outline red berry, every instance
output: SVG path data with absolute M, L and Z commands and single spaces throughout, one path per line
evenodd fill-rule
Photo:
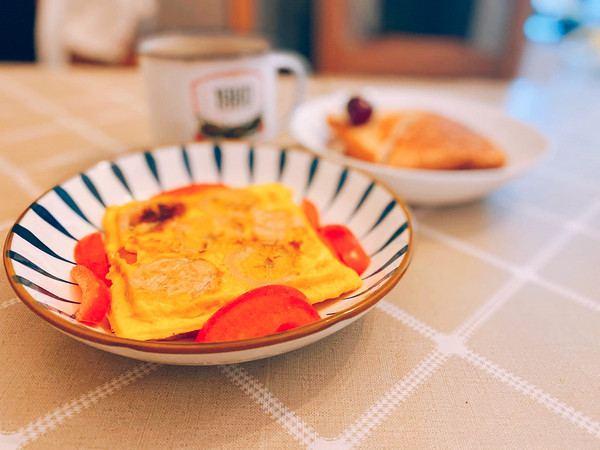
M 360 125 L 366 123 L 369 119 L 372 113 L 372 106 L 365 100 L 359 97 L 352 97 L 349 101 L 347 105 L 347 109 L 352 125 Z

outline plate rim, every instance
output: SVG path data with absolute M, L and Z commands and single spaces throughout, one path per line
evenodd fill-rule
M 337 324 L 355 317 L 367 311 L 392 290 L 404 275 L 412 259 L 414 241 L 414 229 L 410 209 L 402 198 L 376 176 L 365 171 L 340 162 L 300 145 L 283 146 L 279 144 L 256 141 L 224 139 L 217 141 L 193 142 L 155 146 L 145 150 L 138 149 L 118 155 L 115 159 L 105 159 L 98 161 L 80 172 L 84 173 L 100 165 L 114 162 L 122 157 L 147 151 L 152 152 L 177 146 L 184 147 L 201 144 L 211 146 L 233 142 L 266 148 L 270 151 L 283 150 L 296 150 L 360 173 L 374 181 L 388 192 L 391 197 L 402 210 L 406 218 L 408 237 L 407 249 L 397 270 L 372 292 L 366 295 L 360 302 L 311 324 L 276 334 L 250 339 L 212 343 L 197 343 L 170 341 L 143 341 L 119 337 L 112 334 L 105 334 L 65 320 L 45 307 L 40 305 L 25 289 L 23 285 L 13 280 L 16 273 L 12 263 L 12 259 L 8 256 L 14 234 L 13 229 L 31 209 L 32 205 L 52 191 L 55 187 L 65 183 L 79 175 L 73 175 L 45 191 L 31 202 L 18 217 L 10 228 L 3 246 L 3 263 L 9 284 L 20 300 L 31 310 L 45 321 L 65 334 L 76 337 L 84 341 L 106 346 L 130 349 L 150 354 L 199 355 L 235 352 L 258 349 L 293 341 L 319 333 Z

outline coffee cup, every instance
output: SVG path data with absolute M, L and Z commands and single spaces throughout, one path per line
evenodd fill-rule
M 261 140 L 268 140 L 273 138 L 282 125 L 277 123 L 277 74 L 280 69 L 286 69 L 295 74 L 297 82 L 296 105 L 302 100 L 306 81 L 306 65 L 301 57 L 291 53 L 272 51 L 267 41 L 261 38 L 231 35 L 180 34 L 154 35 L 141 41 L 138 48 L 142 73 L 146 86 L 152 131 L 157 144 L 184 142 L 195 140 L 227 138 L 247 138 Z

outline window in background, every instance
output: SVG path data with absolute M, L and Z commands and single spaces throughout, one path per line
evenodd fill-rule
M 582 8 L 585 2 L 578 0 L 531 0 L 534 12 L 527 20 L 524 27 L 526 37 L 534 42 L 549 43 L 559 42 L 563 36 L 578 27 L 581 18 Z
M 530 42 L 527 47 L 521 70 L 521 75 L 533 79 L 546 79 L 557 73 L 566 74 L 565 67 L 572 74 L 600 74 L 600 0 L 530 0 L 533 7 L 533 13 L 527 20 L 524 27 L 524 32 Z

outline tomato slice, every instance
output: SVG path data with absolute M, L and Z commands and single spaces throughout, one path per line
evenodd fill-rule
M 308 302 L 305 295 L 300 291 L 289 286 L 281 285 L 267 285 L 249 291 L 218 310 L 205 324 L 197 335 L 196 342 L 217 342 L 247 339 L 269 335 L 299 327 L 319 320 L 320 316 L 313 306 Z
M 76 265 L 71 271 L 71 275 L 82 290 L 82 294 L 81 303 L 75 313 L 75 317 L 78 321 L 95 324 L 99 324 L 103 320 L 110 308 L 111 302 L 111 296 L 110 291 L 106 284 L 89 269 L 82 265 Z
M 74 255 L 75 263 L 86 267 L 92 271 L 98 278 L 104 281 L 106 285 L 110 287 L 112 283 L 106 277 L 109 271 L 109 265 L 101 232 L 96 232 L 82 238 L 76 245 L 74 251 Z
M 170 196 L 191 195 L 200 193 L 210 189 L 221 188 L 225 188 L 226 186 L 220 183 L 212 184 L 206 183 L 208 184 L 192 184 L 178 188 L 162 192 L 156 195 L 155 197 L 165 196 L 170 195 Z
M 317 231 L 320 227 L 320 222 L 319 213 L 315 205 L 308 198 L 303 198 L 301 205 L 303 211 L 312 227 Z
M 356 271 L 359 276 L 369 267 L 371 261 L 369 256 L 364 250 L 358 240 L 348 228 L 342 225 L 328 225 L 319 229 L 319 234 L 324 243 L 332 250 L 334 254 L 342 263 Z

